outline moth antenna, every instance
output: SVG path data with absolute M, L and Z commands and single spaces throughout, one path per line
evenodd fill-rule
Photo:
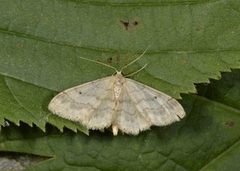
M 143 56 L 144 56 L 144 55 L 150 46 L 148 46 L 141 55 L 140 55 L 132 61 L 121 68 L 120 70 L 122 73 L 122 70 L 126 68 L 137 61 Z
M 146 64 L 138 70 L 125 76 L 126 77 L 130 77 L 136 74 L 145 68 L 148 64 Z
M 95 63 L 105 66 L 114 70 L 116 71 L 114 72 L 118 72 L 118 70 L 114 67 L 105 63 L 98 61 L 90 59 L 84 57 L 78 56 L 78 58 L 82 59 Z

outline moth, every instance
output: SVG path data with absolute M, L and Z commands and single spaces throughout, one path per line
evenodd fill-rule
M 113 135 L 118 135 L 119 130 L 124 133 L 133 135 L 137 135 L 142 131 L 149 129 L 152 125 L 159 126 L 168 125 L 183 118 L 185 116 L 185 112 L 182 106 L 177 100 L 162 92 L 127 77 L 136 74 L 145 68 L 147 64 L 135 72 L 127 76 L 123 76 L 122 71 L 130 65 L 134 63 L 142 57 L 146 51 L 146 49 L 142 54 L 129 63 L 118 70 L 114 67 L 105 63 L 82 57 L 79 58 L 94 62 L 113 69 L 115 72 L 113 75 L 76 86 L 61 92 L 53 98 L 49 104 L 48 109 L 53 113 L 63 118 L 78 122 L 90 129 L 95 130 L 102 130 L 111 126 L 112 128 Z

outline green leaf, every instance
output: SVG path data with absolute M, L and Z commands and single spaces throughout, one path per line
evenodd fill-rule
M 201 94 L 205 96 L 210 99 L 226 104 L 232 107 L 240 110 L 240 104 L 239 106 L 240 98 L 240 75 L 239 70 L 233 70 L 233 72 L 231 73 L 225 73 L 224 76 L 221 81 L 217 81 L 215 79 L 206 89 L 202 90 Z
M 225 103 L 226 96 L 219 95 L 216 97 L 211 95 L 216 90 L 220 92 L 228 92 L 234 87 L 240 87 L 239 81 L 240 70 L 237 70 L 232 73 L 224 74 L 223 79 L 219 81 L 215 81 L 207 87 L 201 86 L 201 94 L 209 97 L 207 98 L 198 96 L 188 95 L 183 96 L 182 102 L 187 112 L 187 116 L 183 121 L 163 128 L 155 127 L 151 130 L 142 133 L 137 136 L 120 135 L 115 137 L 108 131 L 103 133 L 92 131 L 90 137 L 80 133 L 76 134 L 67 130 L 62 134 L 49 126 L 47 133 L 44 133 L 38 129 L 34 128 L 30 129 L 26 126 L 16 127 L 11 126 L 3 128 L 0 135 L 0 151 L 11 151 L 52 157 L 51 158 L 26 169 L 35 171 L 46 170 L 126 170 L 202 170 L 206 171 L 213 170 L 238 170 L 240 152 L 239 148 L 240 136 L 240 110 L 232 107 Z M 233 96 L 231 100 L 239 103 L 238 96 Z M 216 98 L 218 102 L 214 101 Z
M 104 62 L 119 68 L 128 63 L 150 45 L 150 47 L 145 56 L 134 65 L 123 71 L 125 75 L 148 63 L 148 67 L 132 78 L 166 93 L 176 98 L 180 98 L 180 93 L 196 92 L 194 83 L 209 82 L 209 78 L 220 79 L 220 71 L 230 71 L 230 68 L 240 68 L 240 55 L 239 12 L 240 2 L 233 0 L 205 1 L 173 1 L 169 2 L 161 1 L 150 2 L 141 0 L 137 1 L 79 1 L 63 0 L 53 1 L 43 0 L 38 2 L 31 0 L 22 1 L 14 0 L 1 0 L 0 5 L 0 63 L 1 85 L 0 93 L 5 95 L 0 100 L 1 107 L 0 111 L 1 115 L 0 122 L 3 123 L 3 117 L 16 123 L 22 121 L 29 124 L 33 123 L 44 129 L 45 123 L 49 122 L 61 129 L 65 126 L 75 130 L 80 126 L 52 116 L 48 119 L 47 105 L 55 91 L 60 91 L 82 83 L 113 74 L 110 69 L 78 58 L 80 56 Z
M 18 80 L 6 77 L 0 76 L 0 89 L 1 93 L 0 100 L 0 108 L 1 112 L 0 119 L 2 125 L 4 125 L 4 118 L 6 118 L 10 121 L 16 123 L 17 125 L 21 124 L 18 122 L 23 121 L 30 125 L 34 124 L 41 128 L 45 132 L 45 126 L 46 122 L 50 123 L 54 125 L 62 131 L 64 126 L 75 131 L 79 130 L 84 132 L 88 135 L 88 131 L 80 125 L 53 115 L 48 111 L 47 107 L 47 103 L 53 96 L 53 92 L 46 89 L 31 85 Z
M 207 166 L 206 170 L 210 169 L 209 163 L 213 162 L 222 154 L 227 153 L 239 140 L 240 135 L 239 131 L 240 127 L 240 111 L 220 103 L 209 100 L 203 97 L 193 96 L 184 96 L 183 100 L 185 109 L 188 111 L 187 116 L 183 121 L 164 128 L 155 127 L 151 130 L 142 133 L 137 136 L 120 135 L 115 138 L 110 132 L 100 133 L 92 130 L 90 137 L 79 133 L 76 134 L 69 131 L 64 131 L 64 133 L 60 133 L 54 130 L 49 130 L 45 134 L 37 129 L 29 129 L 29 127 L 15 127 L 3 128 L 0 137 L 0 151 L 15 151 L 43 156 L 48 156 L 52 158 L 27 169 L 36 171 L 45 170 L 126 170 L 198 170 Z M 229 126 L 228 121 L 234 121 L 234 125 Z M 238 161 L 235 165 L 234 166 L 238 165 Z M 240 154 L 236 151 L 234 152 Z
M 202 89 L 201 93 L 207 97 L 212 100 L 215 100 L 225 105 L 231 106 L 231 107 L 235 108 L 236 111 L 239 111 L 240 101 L 240 70 L 235 70 L 231 73 L 224 74 L 223 80 L 219 81 L 213 81 L 207 88 L 203 89 Z M 239 161 L 240 157 L 240 135 L 238 139 L 238 140 L 226 150 L 222 152 L 213 160 L 206 165 L 202 170 L 222 170 L 226 171 L 231 170 L 238 170 L 240 167 Z M 235 127 L 236 122 L 235 122 L 234 118 L 229 117 L 229 120 L 224 124 L 230 128 Z M 240 117 L 240 115 L 237 116 Z
M 239 14 L 240 2 L 235 0 L 202 1 L 142 1 L 77 1 L 65 0 L 49 1 L 45 0 L 39 1 L 28 0 L 24 1 L 12 0 L 1 0 L 0 6 L 0 123 L 4 125 L 4 118 L 16 123 L 22 121 L 30 125 L 34 124 L 44 130 L 47 121 L 62 130 L 64 126 L 74 130 L 87 131 L 79 125 L 51 115 L 47 109 L 47 105 L 56 92 L 76 85 L 112 74 L 111 70 L 102 66 L 79 59 L 78 55 L 107 63 L 119 68 L 126 64 L 150 45 L 146 55 L 134 65 L 124 71 L 125 75 L 148 63 L 148 67 L 133 78 L 177 98 L 183 93 L 195 92 L 194 83 L 209 82 L 209 78 L 220 78 L 220 71 L 230 71 L 230 68 L 240 68 L 240 45 Z M 7 127 L 2 129 L 0 136 L 0 150 L 20 152 L 52 157 L 53 158 L 28 169 L 31 170 L 156 170 L 237 170 L 239 166 L 240 113 L 239 108 L 239 71 L 234 71 L 235 76 L 228 76 L 220 82 L 215 82 L 208 88 L 202 90 L 205 97 L 191 96 L 183 96 L 182 102 L 187 113 L 187 117 L 180 122 L 164 128 L 154 128 L 135 137 L 124 135 L 113 137 L 110 132 L 100 133 L 93 130 L 90 137 L 80 133 L 76 134 L 67 130 L 63 133 L 53 130 L 48 130 L 46 134 L 36 128 L 22 127 Z M 126 29 L 126 22 L 130 23 Z

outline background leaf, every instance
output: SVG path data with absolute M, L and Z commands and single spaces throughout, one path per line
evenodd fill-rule
M 43 156 L 53 157 L 27 169 L 29 170 L 120 170 L 211 170 L 238 170 L 239 166 L 239 161 L 240 121 L 240 111 L 236 108 L 224 103 L 225 96 L 218 97 L 219 102 L 216 102 L 214 96 L 207 98 L 202 96 L 185 95 L 183 97 L 184 107 L 187 111 L 187 116 L 183 121 L 163 128 L 155 127 L 151 130 L 143 132 L 137 136 L 120 135 L 114 138 L 110 132 L 101 133 L 92 130 L 90 137 L 79 133 L 76 134 L 70 131 L 64 131 L 64 133 L 60 133 L 52 128 L 49 128 L 46 134 L 36 128 L 32 129 L 22 126 L 20 130 L 19 127 L 11 127 L 3 129 L 0 137 L 0 151 L 15 151 L 33 154 Z M 222 80 L 218 82 L 214 82 L 207 87 L 202 85 L 199 89 L 201 94 L 208 96 L 211 89 L 216 89 L 222 92 L 226 92 L 232 88 L 240 86 L 239 81 L 240 69 L 231 73 L 225 74 Z M 231 99 L 236 101 L 239 96 L 235 96 Z
M 54 125 L 62 131 L 64 126 L 76 132 L 78 130 L 82 131 L 88 135 L 87 129 L 80 125 L 53 115 L 48 111 L 47 106 L 48 101 L 52 98 L 53 92 L 46 89 L 31 85 L 15 79 L 7 77 L 0 76 L 0 89 L 1 93 L 0 100 L 0 109 L 2 113 L 0 117 L 1 124 L 4 125 L 4 118 L 6 118 L 10 121 L 16 123 L 18 126 L 20 123 L 20 121 L 24 121 L 26 123 L 30 125 L 34 124 L 41 128 L 45 132 L 45 126 L 46 122 L 50 123 Z
M 132 78 L 166 93 L 176 98 L 180 98 L 180 93 L 190 93 L 196 92 L 194 83 L 209 83 L 209 78 L 220 79 L 220 71 L 231 71 L 230 68 L 240 68 L 240 39 L 239 20 L 240 2 L 233 0 L 200 0 L 188 1 L 182 0 L 160 1 L 100 1 L 44 0 L 40 1 L 26 0 L 22 1 L 14 0 L 1 0 L 0 5 L 0 121 L 4 126 L 4 118 L 18 124 L 21 120 L 29 125 L 35 124 L 44 131 L 47 122 L 62 130 L 64 126 L 76 131 L 80 130 L 88 134 L 87 130 L 78 124 L 51 115 L 47 109 L 47 105 L 52 97 L 58 92 L 75 85 L 113 74 L 110 69 L 80 59 L 79 56 L 101 61 L 119 68 L 126 64 L 140 54 L 150 45 L 146 55 L 134 65 L 123 71 L 125 75 L 148 63 L 148 67 Z M 80 133 L 76 134 L 67 130 L 62 134 L 51 127 L 44 133 L 36 128 L 31 129 L 27 126 L 16 127 L 12 126 L 3 128 L 0 135 L 0 150 L 34 154 L 42 156 L 53 157 L 28 169 L 33 170 L 134 170 L 138 169 L 153 170 L 236 170 L 239 166 L 239 128 L 240 123 L 239 112 L 239 71 L 235 71 L 235 75 L 226 76 L 221 82 L 215 82 L 208 87 L 199 86 L 199 91 L 202 96 L 184 95 L 182 101 L 188 116 L 180 122 L 164 128 L 154 128 L 135 137 L 123 135 L 114 138 L 108 130 L 104 133 L 92 132 L 90 137 Z
M 231 106 L 232 107 L 237 111 L 239 111 L 240 103 L 240 99 L 239 101 L 240 95 L 240 70 L 233 70 L 233 72 L 231 73 L 225 74 L 222 80 L 220 81 L 213 81 L 207 88 L 201 87 L 201 94 L 212 100 L 215 100 L 225 105 Z M 239 162 L 236 162 L 239 160 L 240 152 L 240 135 L 238 139 L 232 146 L 231 146 L 226 150 L 219 154 L 218 156 L 202 169 L 203 170 L 238 170 L 240 166 Z M 230 117 L 229 116 L 229 120 L 224 124 L 230 128 L 234 127 L 236 123 L 234 119 Z

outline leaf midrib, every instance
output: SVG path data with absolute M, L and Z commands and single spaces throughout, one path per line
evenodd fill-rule
M 230 151 L 240 144 L 240 135 L 239 138 L 235 141 L 233 141 L 235 142 L 223 150 L 213 158 L 207 162 L 204 166 L 199 169 L 201 171 L 205 169 L 210 165 L 216 161 Z
M 73 44 L 69 44 L 69 42 L 60 42 L 52 41 L 43 37 L 37 36 L 30 34 L 25 33 L 12 30 L 10 32 L 8 29 L 0 28 L 0 33 L 4 34 L 11 35 L 18 37 L 42 42 L 50 44 L 55 44 L 53 45 L 68 47 L 72 48 L 76 48 L 94 51 L 101 52 L 105 52 L 112 53 L 121 51 L 123 53 L 127 53 L 129 52 L 123 49 L 121 50 L 119 49 L 101 48 L 100 48 L 92 46 L 87 46 L 87 47 L 75 45 Z M 212 49 L 188 50 L 177 50 L 169 49 L 154 51 L 149 51 L 145 53 L 151 55 L 163 53 L 184 54 L 189 54 L 208 53 L 227 52 L 240 52 L 240 49 L 222 49 L 216 48 L 218 49 Z M 140 54 L 142 53 L 141 51 Z
M 178 6 L 189 5 L 193 5 L 209 3 L 213 3 L 221 1 L 222 0 L 198 0 L 194 1 L 189 0 L 181 1 L 169 1 L 151 2 L 126 2 L 120 3 L 122 2 L 117 2 L 97 1 L 93 1 L 91 0 L 90 2 L 86 0 L 80 0 L 76 2 L 76 0 L 70 0 L 80 4 L 85 4 L 93 6 L 106 6 L 121 7 L 128 6 L 126 7 L 133 6 L 150 6 L 154 7 L 163 6 Z

